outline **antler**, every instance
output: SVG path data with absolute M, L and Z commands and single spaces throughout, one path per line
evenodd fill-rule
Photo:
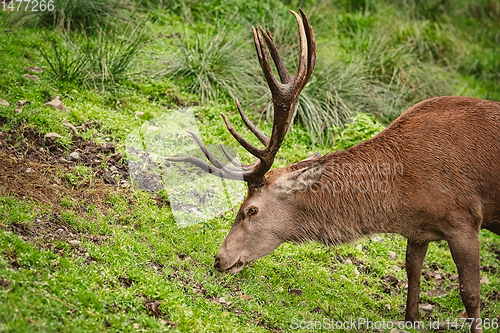
M 238 162 L 221 146 L 223 152 L 234 166 L 223 164 L 211 154 L 200 139 L 194 133 L 189 132 L 212 165 L 194 157 L 170 157 L 166 160 L 187 162 L 195 165 L 208 172 L 223 178 L 229 179 L 244 180 L 257 186 L 265 182 L 265 173 L 271 168 L 277 152 L 281 145 L 290 125 L 294 109 L 300 93 L 312 74 L 316 59 L 315 42 L 313 29 L 309 25 L 305 15 L 300 8 L 300 17 L 295 11 L 289 11 L 295 16 L 298 26 L 300 41 L 300 48 L 299 63 L 296 76 L 292 77 L 287 70 L 280 56 L 269 30 L 265 32 L 263 28 L 259 26 L 259 30 L 253 27 L 254 42 L 260 64 L 268 85 L 271 91 L 274 108 L 274 118 L 271 138 L 269 138 L 251 123 L 243 111 L 237 98 L 235 102 L 244 123 L 264 145 L 264 149 L 259 149 L 244 139 L 231 125 L 225 115 L 221 114 L 228 130 L 239 143 L 249 152 L 259 159 L 250 165 L 245 165 Z M 267 45 L 278 72 L 281 82 L 278 81 L 271 68 L 263 38 Z

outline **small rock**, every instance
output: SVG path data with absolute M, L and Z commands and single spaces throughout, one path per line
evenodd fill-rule
M 429 304 L 423 304 L 421 305 L 420 306 L 420 307 L 422 311 L 427 313 L 431 313 L 433 309 L 433 306 Z
M 232 302 L 227 302 L 224 297 L 220 297 L 218 301 L 220 304 L 228 306 L 232 305 Z
M 15 109 L 15 113 L 18 114 L 20 114 L 22 111 L 22 109 Z
M 357 250 L 362 251 L 363 249 L 363 245 L 362 244 L 358 244 L 356 247 Z
M 53 140 L 57 138 L 62 138 L 62 136 L 57 133 L 53 132 L 50 132 L 46 134 L 45 137 L 46 138 Z
M 70 153 L 68 159 L 71 161 L 77 161 L 81 158 L 80 157 L 79 153 L 75 151 L 75 152 Z
M 453 281 L 458 279 L 458 274 L 455 274 L 450 277 L 450 281 Z
M 432 298 L 435 297 L 441 297 L 446 295 L 448 293 L 444 290 L 443 290 L 435 288 L 427 292 L 427 295 Z
M 39 77 L 36 75 L 25 74 L 23 75 L 22 76 L 29 80 L 34 80 L 32 81 L 38 82 L 40 81 Z
M 105 141 L 109 141 L 108 142 L 111 140 L 108 136 L 107 138 L 106 136 Z
M 64 229 L 60 228 L 56 230 L 58 231 L 57 232 L 61 234 L 62 233 L 64 232 Z
M 117 162 L 121 160 L 123 156 L 123 153 L 120 151 L 117 152 L 111 155 L 106 158 L 106 161 L 112 161 Z
M 31 102 L 29 101 L 20 100 L 17 102 L 17 106 L 20 107 L 31 104 Z
M 138 111 L 136 111 L 135 114 L 136 117 L 138 118 L 144 115 L 144 112 Z
M 76 247 L 77 247 L 82 243 L 78 240 L 69 240 L 68 242 L 71 246 Z
M 140 329 L 141 327 L 141 325 L 137 323 L 134 323 L 133 325 L 134 329 Z
M 360 273 L 357 268 L 358 267 L 354 267 L 354 274 L 357 276 L 361 275 L 360 274 Z
M 45 105 L 53 107 L 54 109 L 61 110 L 66 110 L 66 108 L 62 102 L 60 96 L 56 96 L 53 100 L 44 104 Z
M 392 251 L 388 251 L 390 261 L 391 260 L 395 260 L 396 258 L 396 253 Z
M 121 180 L 119 185 L 120 187 L 121 188 L 126 189 L 130 187 L 130 184 L 125 180 Z
M 483 284 L 490 284 L 490 282 L 487 276 L 482 276 L 480 279 L 480 283 Z
M 290 294 L 293 294 L 297 296 L 301 296 L 303 293 L 304 292 L 300 289 L 292 288 L 289 290 Z
M 244 294 L 243 294 L 239 297 L 245 300 L 252 300 L 253 298 L 252 296 Z
M 301 305 L 305 306 L 308 304 L 304 301 L 301 301 Z
M 44 72 L 42 68 L 35 66 L 31 66 L 29 67 L 28 67 L 24 70 L 27 72 L 35 73 L 39 74 L 43 74 L 43 72 Z
M 391 309 L 391 308 L 390 304 L 385 304 L 384 306 L 389 312 Z
M 0 105 L 5 106 L 9 106 L 10 105 L 6 100 L 0 99 Z
M 391 329 L 392 330 L 388 333 L 399 333 L 399 330 L 395 328 Z
M 31 168 L 28 168 L 24 171 L 27 173 L 29 173 L 33 171 Z
M 371 238 L 372 241 L 375 242 L 382 242 L 383 240 L 383 238 L 377 235 L 373 235 Z
M 109 169 L 111 173 L 116 173 L 118 171 L 117 167 L 113 165 L 113 167 L 112 165 Z

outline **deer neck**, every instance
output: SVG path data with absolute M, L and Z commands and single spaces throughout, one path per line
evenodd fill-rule
M 386 150 L 363 143 L 345 151 L 332 153 L 324 157 L 329 160 L 327 167 L 319 181 L 307 191 L 297 195 L 297 210 L 295 214 L 294 227 L 295 233 L 288 239 L 294 242 L 313 241 L 319 241 L 327 245 L 331 246 L 353 241 L 365 235 L 376 233 L 395 233 L 397 224 L 393 223 L 399 192 L 398 181 L 403 174 L 403 167 L 391 150 Z

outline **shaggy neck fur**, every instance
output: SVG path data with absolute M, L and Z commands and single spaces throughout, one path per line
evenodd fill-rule
M 404 169 L 403 165 L 398 162 L 397 153 L 391 150 L 391 143 L 375 138 L 371 140 L 364 142 L 345 151 L 332 153 L 321 158 L 328 161 L 327 167 L 321 178 L 308 190 L 303 193 L 296 193 L 296 208 L 292 227 L 293 233 L 287 240 L 294 242 L 319 241 L 328 246 L 332 246 L 347 242 L 353 241 L 365 235 L 376 233 L 397 232 L 394 228 L 394 223 L 389 223 L 394 217 L 396 199 L 400 194 L 398 190 L 398 179 L 402 176 Z M 317 162 L 318 160 L 300 162 L 288 167 L 289 171 L 297 170 Z

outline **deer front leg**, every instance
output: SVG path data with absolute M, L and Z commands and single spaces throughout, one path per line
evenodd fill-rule
M 408 290 L 406 312 L 405 320 L 408 321 L 415 322 L 419 320 L 419 311 L 418 307 L 419 303 L 420 281 L 423 263 L 428 248 L 429 242 L 417 243 L 408 239 L 407 243 L 406 258 L 406 269 L 408 280 Z
M 469 318 L 474 318 L 471 327 L 471 332 L 476 333 L 482 332 L 480 314 L 480 263 L 479 250 L 478 231 L 472 231 L 469 233 L 462 233 L 449 238 L 448 242 L 453 259 L 457 267 L 459 276 L 460 292 L 461 297 L 466 309 Z

